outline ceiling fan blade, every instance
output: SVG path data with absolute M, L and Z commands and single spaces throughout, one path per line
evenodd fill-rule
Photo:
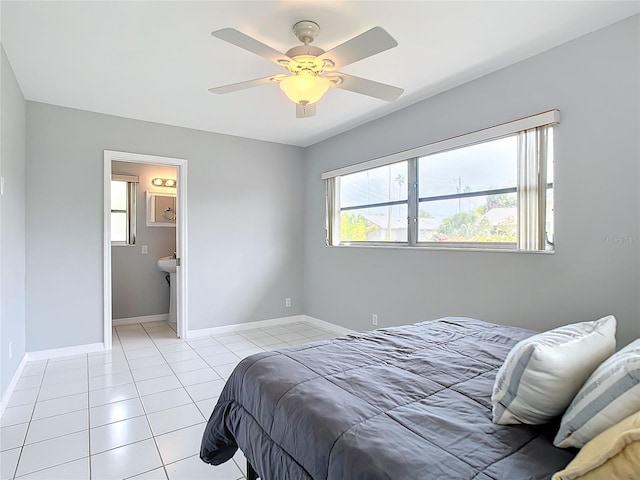
M 381 27 L 375 27 L 330 50 L 319 57 L 320 60 L 329 60 L 335 65 L 325 68 L 327 70 L 334 70 L 395 47 L 398 45 L 397 41 L 392 37 Z
M 279 64 L 279 61 L 288 61 L 292 60 L 288 56 L 237 30 L 232 28 L 226 28 L 212 32 L 211 35 L 257 55 Z
M 282 78 L 286 77 L 286 75 L 275 75 L 277 76 L 272 76 L 256 79 L 246 81 L 213 88 L 207 89 L 212 93 L 220 94 L 224 94 L 268 84 L 276 83 Z
M 316 104 L 314 103 L 312 104 L 303 105 L 299 104 L 296 104 L 296 118 L 306 118 L 315 116 L 316 112 Z
M 358 77 L 336 72 L 336 75 L 327 75 L 326 78 L 335 80 L 338 76 L 342 81 L 332 81 L 331 86 L 342 89 L 351 91 L 390 102 L 396 100 L 404 91 L 404 89 Z

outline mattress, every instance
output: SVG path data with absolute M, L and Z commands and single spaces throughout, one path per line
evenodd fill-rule
M 227 382 L 206 427 L 201 444 L 201 459 L 215 465 L 228 461 L 239 447 L 263 480 L 313 480 L 506 479 L 510 480 L 548 479 L 574 457 L 575 451 L 555 448 L 551 442 L 558 425 L 530 426 L 503 426 L 492 423 L 491 394 L 496 373 L 512 346 L 535 332 L 467 318 L 451 317 L 404 326 L 382 329 L 251 356 L 239 363 Z

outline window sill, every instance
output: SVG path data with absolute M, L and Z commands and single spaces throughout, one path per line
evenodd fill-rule
M 353 244 L 351 245 L 334 245 L 336 246 L 324 245 L 328 248 L 354 248 L 377 249 L 391 249 L 411 251 L 417 250 L 422 251 L 439 251 L 462 252 L 475 252 L 525 254 L 534 254 L 551 255 L 555 254 L 555 250 L 521 250 L 510 248 L 482 248 L 460 247 L 428 246 L 412 246 L 396 244 L 388 245 L 378 245 Z

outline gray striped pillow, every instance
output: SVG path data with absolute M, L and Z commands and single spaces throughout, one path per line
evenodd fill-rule
M 601 363 L 615 351 L 616 319 L 611 315 L 598 320 L 567 325 L 529 337 L 515 345 L 497 373 L 492 396 L 493 412 L 493 423 L 505 425 L 522 423 L 527 424 L 544 424 L 561 415 L 570 403 L 585 381 Z
M 563 416 L 560 427 L 553 444 L 560 448 L 575 447 L 580 448 L 600 433 L 632 414 L 640 411 L 640 338 L 633 342 L 613 355 L 600 365 L 587 380 L 574 399 Z

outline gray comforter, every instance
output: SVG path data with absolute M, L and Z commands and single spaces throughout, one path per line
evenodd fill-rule
M 219 464 L 231 458 L 239 446 L 264 480 L 332 480 L 503 479 L 507 480 L 548 479 L 552 473 L 563 468 L 574 457 L 574 452 L 556 448 L 551 444 L 554 427 L 502 426 L 492 424 L 490 398 L 496 372 L 514 344 L 535 332 L 464 318 L 447 318 L 413 325 L 385 329 L 254 355 L 243 360 L 230 377 L 209 420 L 202 440 L 201 457 L 206 463 Z

